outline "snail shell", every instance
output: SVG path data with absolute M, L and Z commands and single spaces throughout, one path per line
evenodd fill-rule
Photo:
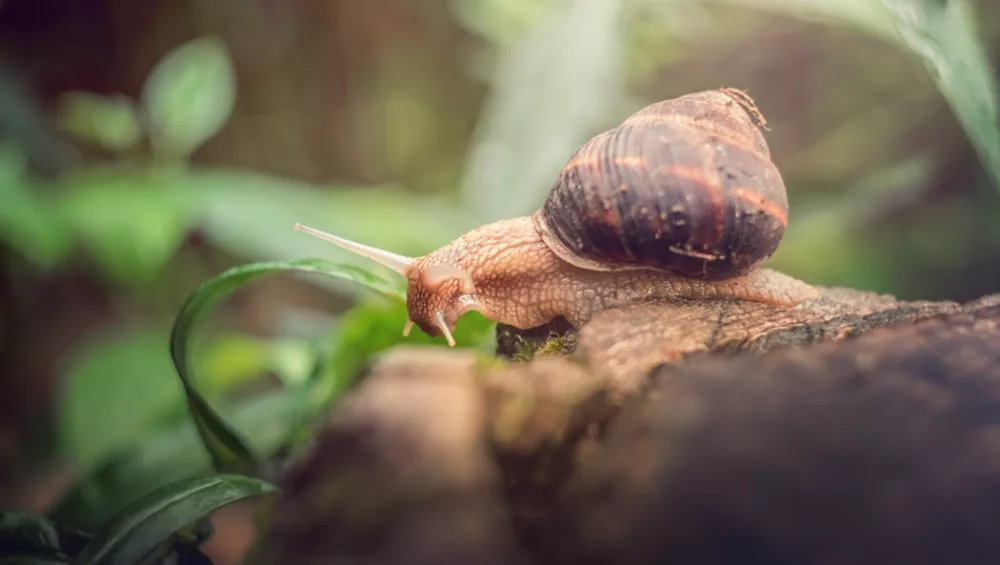
M 652 269 L 700 279 L 726 279 L 744 275 L 775 252 L 785 232 L 788 210 L 785 186 L 757 122 L 764 121 L 748 96 L 733 88 L 695 93 L 653 104 L 628 117 L 622 124 L 587 141 L 563 167 L 542 208 L 532 218 L 544 242 L 564 261 L 591 270 Z

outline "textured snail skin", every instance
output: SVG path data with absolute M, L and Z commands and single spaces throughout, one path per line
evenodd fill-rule
M 741 277 L 714 281 L 696 279 L 650 270 L 593 271 L 575 266 L 561 259 L 543 242 L 532 217 L 521 217 L 488 224 L 467 233 L 446 246 L 415 260 L 408 278 L 407 300 L 410 319 L 422 330 L 432 336 L 443 335 L 433 320 L 439 311 L 443 313 L 445 322 L 451 329 L 462 314 L 472 310 L 479 311 L 489 319 L 523 329 L 541 326 L 559 315 L 578 328 L 601 310 L 642 300 L 672 298 L 699 299 L 743 299 L 790 307 L 819 294 L 810 285 L 770 269 L 758 268 Z M 438 285 L 426 285 L 425 273 L 436 264 L 457 267 L 470 274 L 475 288 L 472 293 L 463 293 L 461 281 L 455 278 L 446 279 Z

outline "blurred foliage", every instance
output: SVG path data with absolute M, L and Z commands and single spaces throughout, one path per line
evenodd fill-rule
M 951 105 L 980 155 L 996 189 L 1000 192 L 1000 120 L 998 92 L 990 61 L 980 40 L 973 11 L 968 3 L 962 0 L 939 1 L 881 0 L 893 15 L 902 40 L 924 60 L 936 83 Z
M 161 160 L 187 159 L 200 145 L 219 131 L 228 118 L 235 101 L 235 76 L 224 43 L 215 38 L 204 38 L 192 41 L 176 49 L 165 57 L 152 72 L 143 90 L 144 107 L 154 156 Z
M 31 555 L 38 559 L 49 559 L 56 562 L 67 559 L 82 550 L 92 540 L 91 536 L 71 528 L 65 527 L 40 517 L 19 512 L 1 511 L 0 519 L 0 559 L 14 555 Z
M 141 563 L 173 563 L 177 565 L 207 565 L 212 561 L 197 548 L 212 534 L 212 526 L 205 518 L 219 507 L 244 499 L 272 493 L 277 489 L 268 482 L 248 477 L 227 475 L 215 475 L 180 480 L 157 488 L 129 504 L 110 518 L 93 536 L 44 518 L 15 512 L 0 512 L 0 562 L 13 564 L 40 563 L 83 565 L 133 565 Z
M 240 476 L 217 475 L 183 480 L 161 487 L 133 502 L 106 523 L 95 536 L 72 560 L 72 565 L 129 565 L 141 562 L 160 547 L 166 546 L 158 552 L 163 557 L 146 562 L 164 562 L 176 550 L 178 543 L 203 541 L 200 520 L 217 508 L 242 499 L 274 492 L 276 487 L 264 481 Z M 191 563 L 190 558 L 179 560 L 183 563 Z
M 155 430 L 161 421 L 171 415 L 184 397 L 168 353 L 163 344 L 168 338 L 167 332 L 149 331 L 87 343 L 69 369 L 60 412 L 60 444 L 65 453 L 85 469 L 96 465 L 115 452 L 132 444 L 136 437 L 142 437 Z
M 143 504 L 161 505 L 160 518 L 195 502 L 199 488 L 217 489 L 214 505 L 254 492 L 252 476 L 265 477 L 307 442 L 313 426 L 378 353 L 398 343 L 443 346 L 417 329 L 406 339 L 401 334 L 406 317 L 402 281 L 390 271 L 291 229 L 297 221 L 405 255 L 420 255 L 485 222 L 537 209 L 564 160 L 584 141 L 651 101 L 722 85 L 749 88 L 773 126 L 767 137 L 790 192 L 791 226 L 771 265 L 817 284 L 847 285 L 915 298 L 969 298 L 1000 287 L 1000 143 L 994 63 L 1000 43 L 1000 11 L 986 0 L 467 0 L 410 4 L 389 0 L 282 5 L 194 0 L 186 7 L 114 5 L 114 10 L 148 23 L 140 32 L 129 30 L 111 63 L 86 40 L 57 25 L 47 57 L 20 61 L 43 75 L 72 76 L 42 95 L 28 91 L 0 64 L 0 239 L 4 260 L 0 291 L 11 306 L 0 313 L 0 350 L 11 391 L 43 378 L 55 382 L 54 412 L 25 408 L 22 426 L 44 430 L 41 420 L 52 420 L 52 440 L 20 469 L 28 477 L 39 464 L 72 469 L 71 485 L 36 509 L 57 522 L 33 522 L 35 532 L 74 527 L 97 540 L 87 555 L 107 555 L 140 542 L 142 551 L 176 550 L 198 537 L 186 528 L 213 509 L 187 506 L 187 523 L 129 520 Z M 494 324 L 471 313 L 455 329 L 457 346 L 492 352 Z M 108 79 L 91 83 L 49 59 L 105 68 Z M 21 5 L 0 6 L 0 22 Z M 9 43 L 32 45 L 26 31 Z M 77 156 L 71 159 L 62 142 L 70 139 Z M 244 473 L 213 482 L 216 472 Z

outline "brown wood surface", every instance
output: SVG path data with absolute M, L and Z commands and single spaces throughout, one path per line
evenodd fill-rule
M 467 352 L 412 348 L 396 348 L 375 362 L 361 384 L 334 409 L 309 451 L 301 455 L 288 473 L 252 561 L 261 564 L 296 563 L 1000 563 L 1000 375 L 1000 293 L 971 303 L 902 303 L 889 297 L 828 288 L 821 298 L 800 309 L 778 310 L 755 304 L 688 302 L 645 304 L 603 314 L 576 335 L 563 336 L 558 352 L 523 362 L 496 361 Z M 516 339 L 502 327 L 500 353 L 554 330 L 545 328 Z

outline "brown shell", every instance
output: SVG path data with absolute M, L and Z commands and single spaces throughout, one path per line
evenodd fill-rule
M 650 105 L 629 117 L 619 126 L 590 139 L 564 166 L 543 207 L 535 215 L 535 224 L 547 244 L 562 258 L 581 267 L 600 270 L 650 268 L 702 279 L 722 279 L 740 276 L 774 253 L 782 239 L 787 221 L 788 205 L 783 179 L 771 160 L 768 146 L 755 120 L 763 121 L 750 99 L 740 91 L 725 89 L 695 93 Z

